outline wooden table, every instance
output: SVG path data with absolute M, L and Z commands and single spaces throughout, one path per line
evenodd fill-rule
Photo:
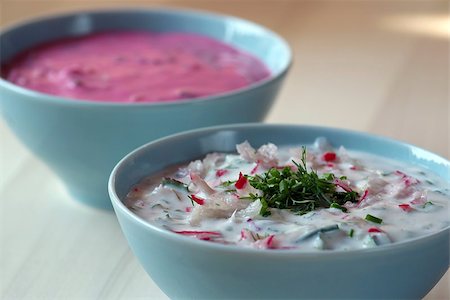
M 447 1 L 255 1 L 187 1 L 127 1 L 127 5 L 145 6 L 153 3 L 204 9 L 236 15 L 264 24 L 287 38 L 294 50 L 295 64 L 277 101 L 267 119 L 271 123 L 288 123 L 317 124 L 359 130 L 388 136 L 420 146 L 449 158 L 449 98 L 448 94 L 449 66 L 449 22 Z M 79 204 L 66 193 L 59 179 L 23 147 L 9 130 L 4 122 L 0 120 L 0 213 L 0 298 L 8 299 L 167 299 L 142 269 L 130 251 L 112 212 L 99 211 Z M 116 1 L 1 0 L 1 24 L 5 25 L 32 16 L 66 10 L 118 6 Z M 425 299 L 449 299 L 449 272 Z

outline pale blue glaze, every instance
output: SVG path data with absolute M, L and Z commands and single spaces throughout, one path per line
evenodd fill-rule
M 264 61 L 274 75 L 269 79 L 240 90 L 218 96 L 180 102 L 151 104 L 129 104 L 93 102 L 65 99 L 27 90 L 0 79 L 0 113 L 17 136 L 30 150 L 46 163 L 59 175 L 76 199 L 97 207 L 110 207 L 107 191 L 107 179 L 115 163 L 128 152 L 148 141 L 180 131 L 206 126 L 230 123 L 262 121 L 269 110 L 291 63 L 291 52 L 285 41 L 273 32 L 251 22 L 227 16 L 191 11 L 150 9 L 79 13 L 45 18 L 14 26 L 2 32 L 0 36 L 1 64 L 15 54 L 34 45 L 53 39 L 112 29 L 147 29 L 157 31 L 184 31 L 205 34 L 251 52 Z
M 114 169 L 109 181 L 109 190 L 114 208 L 123 231 L 133 251 L 144 268 L 160 288 L 172 299 L 390 299 L 419 299 L 426 295 L 449 268 L 449 228 L 425 237 L 372 249 L 346 251 L 298 253 L 294 250 L 268 250 L 246 249 L 200 241 L 166 231 L 150 225 L 129 211 L 121 202 L 133 184 L 143 178 L 172 164 L 199 158 L 212 151 L 234 151 L 237 143 L 247 140 L 256 147 L 268 142 L 283 145 L 311 144 L 319 135 L 325 137 L 335 146 L 343 145 L 349 149 L 369 152 L 429 169 L 450 183 L 450 161 L 417 147 L 385 138 L 357 132 L 319 127 L 279 125 L 248 124 L 215 127 L 191 131 L 157 140 L 134 151 L 123 159 Z

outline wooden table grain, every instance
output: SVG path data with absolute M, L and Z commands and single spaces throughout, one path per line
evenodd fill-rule
M 190 1 L 131 1 L 126 2 L 127 7 L 146 7 L 152 5 L 201 9 L 243 17 L 270 27 L 288 40 L 294 51 L 294 65 L 278 98 L 266 121 L 270 123 L 315 124 L 365 131 L 394 138 L 414 144 L 449 158 L 449 53 L 450 27 L 447 1 L 268 1 L 234 0 Z M 16 139 L 3 120 L 0 120 L 0 299 L 167 299 L 142 269 L 128 247 L 113 213 L 90 208 L 78 203 L 67 194 L 58 178 Z M 0 0 L 0 21 L 3 26 L 35 16 L 57 12 L 95 8 L 123 7 L 119 1 L 101 0 L 94 1 L 72 0 Z M 449 272 L 425 298 L 429 300 L 449 299 Z

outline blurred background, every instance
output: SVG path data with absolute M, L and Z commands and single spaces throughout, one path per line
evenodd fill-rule
M 287 39 L 295 51 L 294 65 L 279 99 L 268 118 L 268 122 L 277 122 L 318 124 L 372 131 L 379 134 L 391 135 L 391 127 L 401 128 L 401 134 L 394 137 L 425 147 L 448 157 L 449 127 L 448 82 L 450 22 L 448 12 L 448 1 L 381 0 L 329 1 L 277 0 L 205 0 L 157 1 L 61 0 L 57 1 L 41 0 L 1 0 L 1 26 L 36 16 L 71 10 L 80 10 L 94 8 L 134 6 L 159 6 L 182 7 L 207 10 L 234 15 L 266 25 Z M 408 131 L 409 123 L 429 123 L 422 131 Z M 440 105 L 439 115 L 429 115 L 428 105 Z M 421 110 L 420 114 L 408 116 L 411 110 Z M 367 117 L 374 114 L 382 117 L 383 122 L 378 118 Z M 398 111 L 404 112 L 400 117 Z
M 76 0 L 0 0 L 0 23 L 2 27 L 32 17 L 67 11 L 97 8 L 163 6 L 199 9 L 234 15 L 257 22 L 272 29 L 287 39 L 294 51 L 294 64 L 280 95 L 266 122 L 324 125 L 370 132 L 403 140 L 450 158 L 449 89 L 449 56 L 450 22 L 448 1 L 377 0 L 333 1 L 269 0 L 140 1 Z M 58 201 L 62 197 L 66 197 L 58 180 L 17 141 L 2 120 L 0 120 L 0 200 L 10 199 L 0 207 L 0 225 L 2 253 L 0 264 L 2 294 L 6 299 L 57 298 L 87 299 L 136 298 L 165 299 L 163 294 L 150 282 L 129 251 L 113 216 L 105 212 L 93 211 L 74 202 Z M 95 243 L 99 237 L 89 231 L 94 227 L 104 231 L 107 244 L 97 247 L 99 252 L 108 251 L 112 254 L 96 262 L 94 254 L 77 247 L 77 239 L 70 240 L 72 244 L 60 246 L 58 237 L 66 235 L 57 228 L 71 228 L 82 214 L 85 222 L 78 225 L 76 233 L 84 231 L 83 242 Z M 23 202 L 20 182 L 25 182 L 28 189 L 39 191 L 38 198 L 46 201 L 47 207 L 38 206 L 39 202 L 34 202 L 29 211 L 21 211 L 22 216 L 34 221 L 24 224 L 6 212 L 29 206 L 11 203 L 19 200 Z M 448 273 L 436 288 L 425 299 L 449 299 L 449 286 Z M 76 269 L 64 268 L 68 256 L 79 265 Z M 59 256 L 49 257 L 52 247 L 59 247 Z M 29 234 L 26 239 L 14 238 L 20 232 Z M 78 209 L 78 218 L 73 215 L 73 208 Z M 2 247 L 6 242 L 12 247 Z M 46 244 L 38 243 L 44 239 Z

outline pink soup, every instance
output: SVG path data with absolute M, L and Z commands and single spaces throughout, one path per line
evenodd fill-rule
M 269 77 L 270 73 L 267 67 L 256 57 L 211 38 L 189 33 L 160 33 L 136 31 L 120 31 L 98 33 L 80 37 L 59 40 L 30 49 L 14 58 L 9 65 L 5 66 L 2 77 L 15 84 L 29 89 L 53 95 L 76 99 L 115 102 L 159 102 L 202 97 L 226 92 L 242 88 Z

